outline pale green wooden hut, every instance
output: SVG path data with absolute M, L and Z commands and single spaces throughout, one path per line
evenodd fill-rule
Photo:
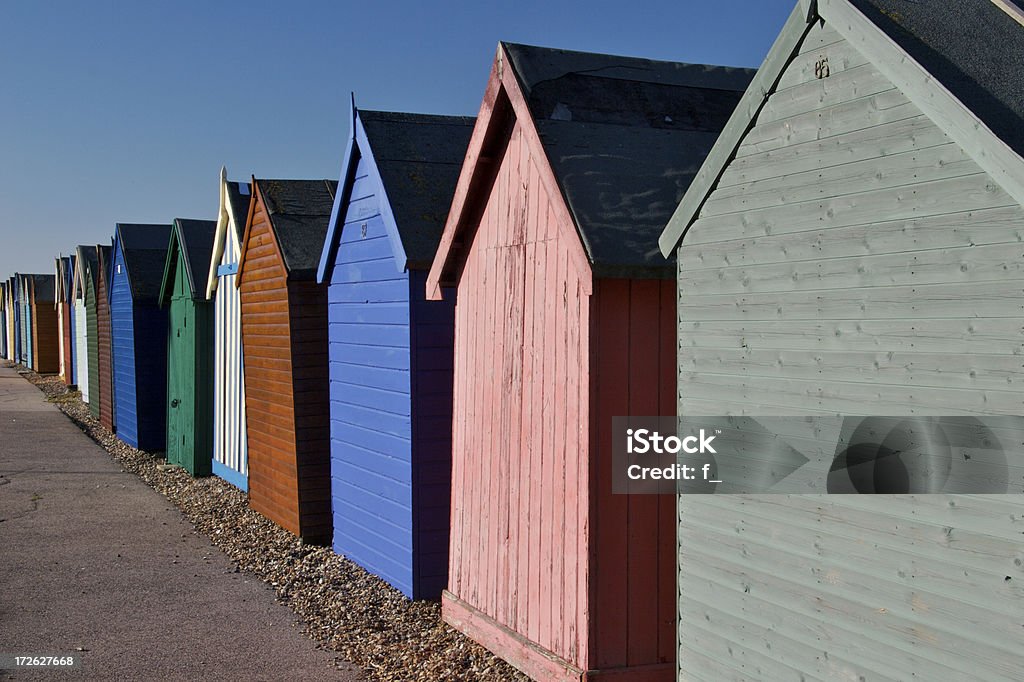
M 1012 419 L 1024 414 L 1024 89 L 1024 17 L 1011 3 L 986 1 L 821 0 L 799 3 L 661 238 L 662 252 L 678 260 L 678 408 L 682 419 L 703 415 L 886 415 L 931 419 L 941 426 L 967 419 Z M 1007 478 L 1000 494 L 798 495 L 682 495 L 678 504 L 678 634 L 680 679 L 1017 680 L 1024 678 L 1024 511 L 1020 430 L 1008 428 L 997 433 L 1005 449 Z M 828 452 L 825 435 L 793 433 L 791 444 L 815 467 Z M 970 458 L 973 444 L 952 449 L 956 457 Z

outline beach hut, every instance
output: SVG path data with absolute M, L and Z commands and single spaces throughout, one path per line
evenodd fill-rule
M 32 368 L 32 325 L 30 291 L 31 274 L 16 274 L 18 281 L 18 293 L 20 304 L 20 312 L 21 318 L 20 325 L 22 340 L 19 362 L 27 368 Z
M 249 500 L 251 507 L 290 531 L 311 542 L 329 542 L 331 537 L 329 453 L 330 449 L 327 315 L 327 287 L 316 282 L 317 268 L 332 207 L 337 183 L 325 180 L 253 180 L 253 197 L 241 250 L 237 280 L 240 291 L 249 467 Z
M 80 375 L 80 385 L 82 389 L 83 401 L 89 405 L 90 413 L 94 418 L 98 418 L 98 359 L 97 336 L 96 289 L 95 275 L 98 269 L 97 246 L 81 245 L 76 250 L 77 264 L 80 280 L 77 285 L 80 289 L 81 306 L 85 321 L 83 326 L 85 350 L 82 356 L 82 371 Z
M 110 276 L 108 285 L 111 365 L 112 369 L 112 406 L 118 437 L 130 446 L 149 451 L 164 450 L 166 435 L 167 311 L 159 306 L 159 296 L 171 227 L 167 225 L 117 223 L 109 266 L 101 269 Z
M 96 245 L 96 261 L 92 267 L 95 290 L 94 303 L 96 310 L 96 382 L 89 378 L 90 389 L 94 388 L 96 410 L 92 417 L 98 419 L 100 424 L 113 433 L 115 429 L 114 386 L 114 371 L 111 355 L 111 303 L 109 295 L 111 278 L 111 261 L 113 250 L 109 245 Z
M 440 302 L 425 300 L 426 272 L 433 260 L 472 129 L 473 118 L 367 111 L 353 109 L 345 161 L 318 273 L 320 282 L 327 284 L 330 307 L 331 451 L 333 549 L 383 578 L 412 598 L 438 599 L 447 581 L 451 451 L 451 405 L 454 317 L 454 297 Z
M 75 336 L 73 347 L 74 382 L 81 394 L 82 400 L 88 404 L 88 358 L 87 335 L 87 322 L 85 300 L 85 283 L 84 263 L 80 254 L 82 249 L 89 247 L 78 246 L 75 251 L 73 261 L 71 286 L 72 312 L 74 319 L 73 325 Z
M 160 306 L 168 311 L 167 354 L 166 456 L 168 464 L 178 464 L 194 476 L 210 476 L 213 450 L 213 341 L 214 331 L 213 304 L 206 299 L 207 274 L 217 225 L 216 221 L 174 219 L 167 249 L 159 297 Z
M 0 358 L 9 359 L 8 352 L 9 345 L 8 340 L 8 315 L 7 286 L 7 282 L 0 282 Z
M 220 173 L 218 218 L 206 289 L 206 297 L 214 303 L 214 437 L 212 473 L 244 490 L 248 489 L 247 431 L 245 417 L 245 389 L 242 352 L 240 295 L 236 282 L 240 250 L 251 198 L 250 183 L 228 181 L 226 169 L 222 168 Z
M 501 43 L 425 291 L 434 300 L 448 287 L 456 289 L 451 543 L 448 587 L 442 598 L 444 619 L 537 680 L 575 680 L 606 675 L 619 680 L 670 680 L 675 678 L 674 502 L 672 497 L 612 495 L 612 415 L 675 415 L 675 269 L 656 252 L 657 237 L 751 78 L 751 71 L 566 51 Z
M 8 294 L 11 305 L 11 312 L 13 348 L 12 349 L 11 360 L 16 363 L 21 362 L 22 342 L 23 337 L 21 323 L 22 316 L 20 294 L 20 279 L 17 273 L 11 276 L 8 282 L 9 294 Z
M 4 312 L 5 324 L 5 360 L 13 361 L 15 358 L 14 308 L 12 286 L 9 278 L 2 283 L 3 287 Z
M 1021 678 L 1022 546 L 1020 427 L 986 427 L 952 450 L 964 424 L 1014 424 L 1024 412 L 1021 313 L 1024 255 L 1020 245 L 1024 213 L 1024 77 L 1005 60 L 1024 54 L 1022 16 L 1010 3 L 970 0 L 953 3 L 825 0 L 796 6 L 755 79 L 660 239 L 661 251 L 678 257 L 679 415 L 788 415 L 816 425 L 826 415 L 868 415 L 928 420 L 922 438 L 940 428 L 948 436 L 946 461 L 933 460 L 932 473 L 964 466 L 996 467 L 995 451 L 1006 447 L 1001 491 L 1019 495 L 954 495 L 923 487 L 908 473 L 885 482 L 884 491 L 900 495 L 683 495 L 679 501 L 679 652 L 682 677 L 781 679 L 799 673 L 815 679 L 1017 679 Z M 780 433 L 813 469 L 807 491 L 831 491 L 841 451 L 834 436 L 795 428 Z M 735 427 L 752 436 L 756 425 L 750 419 Z
M 58 374 L 60 367 L 59 330 L 57 311 L 55 305 L 56 280 L 53 275 L 28 275 L 28 293 L 31 309 L 31 333 L 32 351 L 30 368 L 40 374 Z
M 71 296 L 74 256 L 65 257 L 60 255 L 55 261 L 55 280 L 56 284 L 55 303 L 58 317 L 60 366 L 59 374 L 68 386 L 75 386 L 74 357 L 74 321 Z

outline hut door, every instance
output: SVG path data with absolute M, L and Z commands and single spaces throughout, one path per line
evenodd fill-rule
M 170 342 L 168 348 L 168 413 L 167 462 L 189 468 L 191 447 L 189 442 L 187 413 L 189 408 L 188 400 L 191 368 L 189 360 L 190 348 L 188 302 L 180 299 L 174 299 L 170 307 L 169 316 L 169 324 Z

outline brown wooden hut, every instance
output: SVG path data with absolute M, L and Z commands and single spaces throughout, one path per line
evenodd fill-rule
M 326 180 L 253 180 L 251 200 L 241 250 L 237 283 L 240 291 L 249 460 L 249 499 L 251 507 L 292 532 L 312 542 L 328 542 L 331 536 L 328 329 L 327 286 L 316 283 L 317 269 L 338 183 Z

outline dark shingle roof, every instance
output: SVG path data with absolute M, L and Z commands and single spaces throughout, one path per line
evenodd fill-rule
M 559 50 L 503 43 L 527 100 L 550 163 L 573 215 L 594 270 L 600 276 L 671 276 L 673 264 L 664 260 L 656 246 L 659 236 L 753 76 L 755 70 L 679 63 Z
M 442 234 L 474 124 L 475 118 L 359 110 L 358 115 L 364 129 L 398 229 L 409 267 L 430 268 Z
M 852 0 L 853 4 L 930 73 L 1019 155 L 1024 156 L 1024 73 L 1018 68 L 1024 56 L 1024 28 L 990 0 L 946 0 L 942 2 L 923 2 L 919 0 Z
M 256 179 L 287 268 L 289 276 L 310 279 L 315 277 L 327 230 L 337 185 L 337 181 L 325 180 L 290 180 Z
M 243 238 L 248 212 L 251 195 L 251 187 L 249 183 L 228 181 L 226 184 L 227 196 L 231 211 L 234 217 L 237 242 L 240 244 Z
M 34 300 L 38 303 L 55 302 L 55 291 L 56 279 L 54 275 L 47 275 L 35 274 L 29 276 L 32 280 L 32 284 L 34 295 Z
M 84 245 L 79 245 L 77 248 L 78 257 L 83 259 L 82 269 L 89 274 L 91 282 L 85 281 L 82 284 L 90 286 L 94 292 L 97 286 L 98 263 L 96 246 Z
M 205 299 L 205 278 L 212 255 L 217 225 L 217 221 L 186 219 L 174 219 L 174 228 L 176 237 L 185 259 L 187 279 L 193 299 Z M 195 276 L 202 275 L 202 280 Z
M 156 304 L 160 292 L 171 228 L 171 225 L 147 224 L 132 224 L 118 223 L 116 228 L 123 252 L 134 304 Z

